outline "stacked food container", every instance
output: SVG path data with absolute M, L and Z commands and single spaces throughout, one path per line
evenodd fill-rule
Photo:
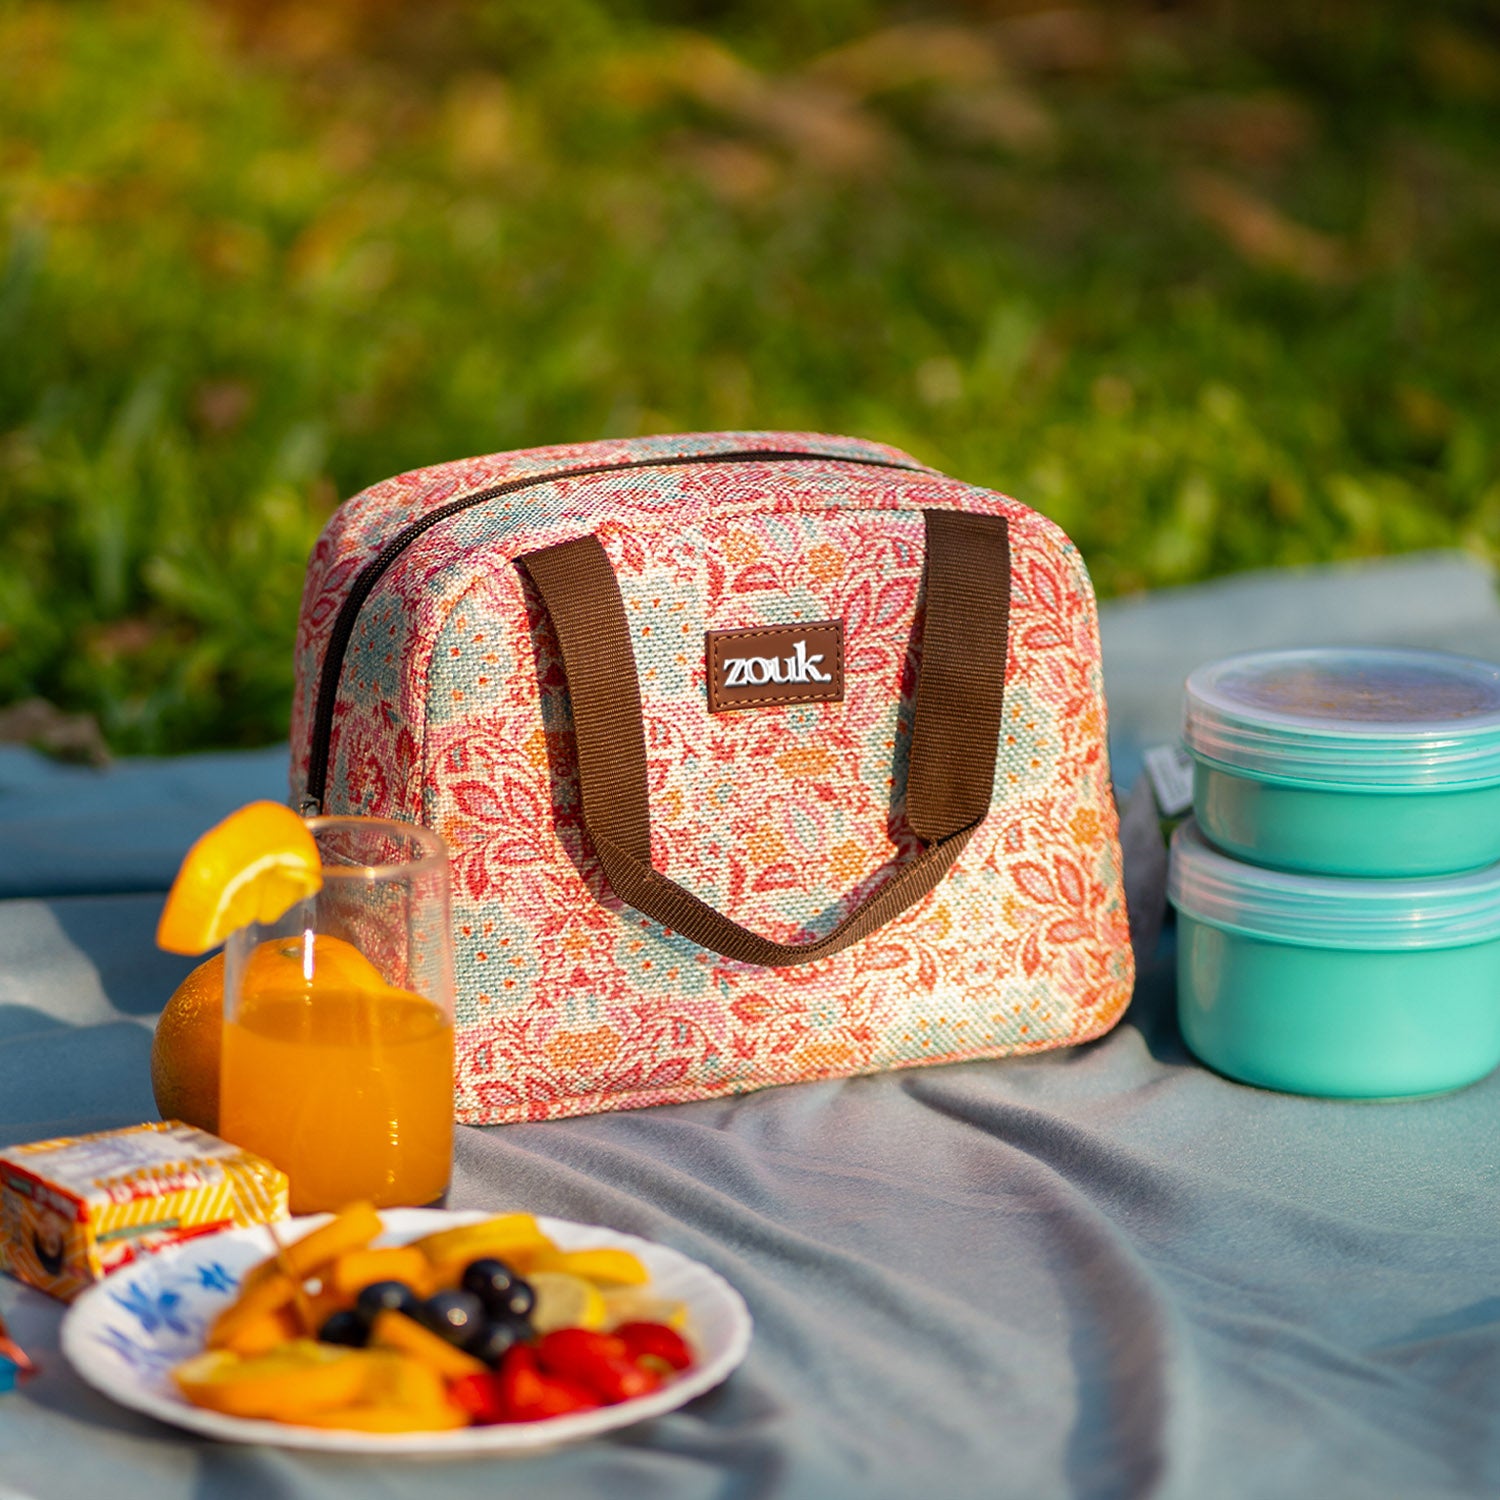
M 1381 649 L 1311 649 L 1238 656 L 1195 671 L 1187 681 L 1184 739 L 1194 762 L 1194 817 L 1173 835 L 1168 894 L 1178 912 L 1178 1013 L 1187 1045 L 1208 1065 L 1238 1080 L 1299 1093 L 1364 1099 L 1438 1093 L 1475 1081 L 1500 1064 L 1500 665 L 1440 653 Z

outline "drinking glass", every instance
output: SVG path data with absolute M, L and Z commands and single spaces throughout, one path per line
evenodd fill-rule
M 332 1210 L 361 1199 L 383 1207 L 441 1202 L 450 1179 L 453 1137 L 453 991 L 447 851 L 440 837 L 423 828 L 383 819 L 331 816 L 308 820 L 322 860 L 323 888 L 272 924 L 251 924 L 232 933 L 226 945 L 225 1006 L 221 1072 L 220 1133 L 287 1172 L 293 1212 Z

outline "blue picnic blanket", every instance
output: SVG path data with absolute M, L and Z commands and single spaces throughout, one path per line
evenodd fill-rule
M 293 1496 L 806 1497 L 1161 1497 L 1172 1500 L 1249 1500 L 1253 1497 L 1474 1497 L 1500 1493 L 1500 1076 L 1448 1097 L 1390 1105 L 1301 1099 L 1238 1086 L 1198 1066 L 1177 1035 L 1170 928 L 1145 965 L 1130 1012 L 1107 1038 L 1073 1051 L 778 1089 L 732 1099 L 552 1123 L 459 1131 L 453 1207 L 517 1207 L 648 1235 L 712 1265 L 744 1293 L 757 1325 L 749 1360 L 722 1388 L 671 1416 L 611 1438 L 523 1460 L 396 1463 L 216 1445 L 153 1423 L 94 1395 L 60 1358 L 55 1303 L 0 1277 L 0 1310 L 45 1370 L 0 1402 L 0 1500 Z M 153 1118 L 147 1067 L 152 1019 L 190 962 L 158 953 L 150 940 L 163 891 L 191 837 L 246 799 L 285 796 L 285 748 L 125 764 L 100 772 L 52 765 L 16 748 L 0 752 L 0 1145 Z M 1131 784 L 1145 746 L 1175 734 L 1182 677 L 1197 661 L 1260 645 L 1360 640 L 1445 647 L 1500 659 L 1500 613 L 1487 569 L 1445 554 L 1344 569 L 1261 575 L 1108 605 L 1102 614 L 1117 782 Z M 1149 904 L 1151 848 L 1134 844 L 1132 899 Z

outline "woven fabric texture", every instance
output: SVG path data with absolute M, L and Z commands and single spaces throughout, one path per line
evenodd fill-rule
M 311 560 L 299 633 L 293 736 L 293 796 L 304 790 L 318 683 L 331 627 L 352 582 L 404 526 L 439 506 L 523 476 L 598 463 L 679 456 L 689 462 L 549 482 L 466 507 L 427 530 L 389 564 L 360 610 L 334 700 L 325 810 L 394 817 L 435 827 L 452 848 L 458 993 L 458 1115 L 468 1123 L 535 1119 L 692 1099 L 779 1083 L 1072 1044 L 1103 1033 L 1127 1004 L 1133 978 L 1110 782 L 1094 596 L 1077 551 L 1053 524 L 1006 497 L 954 481 L 882 446 L 815 435 L 735 432 L 503 453 L 403 475 L 356 496 L 332 519 Z M 780 942 L 824 934 L 921 845 L 903 819 L 906 761 L 921 648 L 924 509 L 1006 516 L 1011 530 L 1011 609 L 1002 730 L 990 813 L 939 888 L 865 941 L 810 965 L 763 969 L 726 960 L 658 927 L 611 895 L 581 831 L 570 714 L 555 639 L 517 556 L 594 533 L 614 566 L 629 619 L 646 729 L 654 865 L 739 923 Z M 845 622 L 844 701 L 708 713 L 703 633 L 836 618 Z M 795 462 L 691 463 L 694 458 L 757 449 L 838 455 Z

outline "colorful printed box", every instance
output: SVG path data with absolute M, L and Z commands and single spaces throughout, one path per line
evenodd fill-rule
M 270 1163 L 199 1129 L 173 1120 L 13 1147 L 0 1154 L 0 1265 L 22 1280 L 67 1302 L 93 1282 L 146 1254 L 218 1230 L 287 1217 L 288 1179 Z

